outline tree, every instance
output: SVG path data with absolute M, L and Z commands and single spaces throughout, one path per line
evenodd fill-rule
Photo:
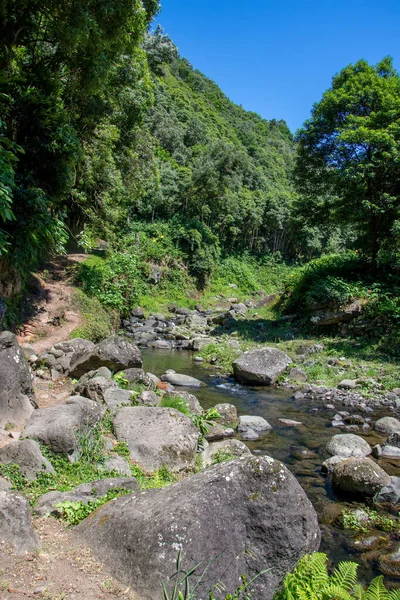
M 332 85 L 324 94 L 321 101 L 313 106 L 311 117 L 297 134 L 298 149 L 295 176 L 298 189 L 306 199 L 306 203 L 316 222 L 329 220 L 340 225 L 344 224 L 355 229 L 358 247 L 370 255 L 372 264 L 376 267 L 381 251 L 397 232 L 400 215 L 400 77 L 393 67 L 391 58 L 387 57 L 374 67 L 362 60 L 345 68 L 333 78 Z

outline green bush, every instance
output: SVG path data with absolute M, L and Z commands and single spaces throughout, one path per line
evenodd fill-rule
M 77 290 L 73 298 L 73 302 L 81 314 L 83 319 L 83 324 L 79 327 L 73 330 L 70 335 L 71 338 L 81 338 L 90 340 L 96 343 L 108 337 L 118 329 L 119 325 L 119 315 L 118 311 L 108 311 L 103 308 L 100 302 L 97 298 L 90 297 L 80 290 Z
M 173 408 L 185 415 L 190 416 L 191 414 L 190 408 L 188 407 L 187 403 L 183 397 L 164 395 L 159 406 L 164 407 Z

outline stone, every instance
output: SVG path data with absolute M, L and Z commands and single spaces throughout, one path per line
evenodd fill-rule
M 241 441 L 234 439 L 225 439 L 227 440 L 210 442 L 208 446 L 201 455 L 203 466 L 205 468 L 213 464 L 220 454 L 230 455 L 234 458 L 251 455 L 249 448 Z
M 400 458 L 400 448 L 396 446 L 392 446 L 388 444 L 385 444 L 382 449 L 382 453 L 381 456 L 385 458 Z
M 205 317 L 196 313 L 189 315 L 186 320 L 186 325 L 191 331 L 198 332 L 203 332 L 207 327 L 207 317 Z
M 114 372 L 118 372 L 130 368 L 142 368 L 142 360 L 140 351 L 137 346 L 124 337 L 120 336 L 113 336 L 104 340 L 95 346 L 92 351 L 86 354 L 72 365 L 70 369 L 70 376 L 75 377 L 80 377 L 87 372 L 104 366 Z
M 377 431 L 385 434 L 390 435 L 394 433 L 400 433 L 400 421 L 394 417 L 386 416 L 376 421 L 374 428 Z
M 247 385 L 263 386 L 273 384 L 277 379 L 286 369 L 292 361 L 286 354 L 274 348 L 263 348 L 263 349 L 244 352 L 233 364 L 234 377 L 241 383 Z
M 332 473 L 336 465 L 345 460 L 345 458 L 338 456 L 335 455 L 324 461 L 321 466 L 321 472 L 325 474 L 329 474 Z
M 97 375 L 98 371 L 91 371 L 81 377 L 74 390 L 78 395 L 85 396 L 101 404 L 105 402 L 105 396 L 107 391 L 112 390 L 119 390 L 118 385 L 116 382 L 101 376 Z
M 243 303 L 233 303 L 230 308 L 232 310 L 236 313 L 243 316 L 244 315 L 246 315 L 248 310 L 247 306 Z
M 28 482 L 35 480 L 38 474 L 45 472 L 48 473 L 54 473 L 54 470 L 49 460 L 42 455 L 39 444 L 36 441 L 29 439 L 12 442 L 0 449 L 0 464 L 16 464 L 20 466 L 20 470 L 25 476 Z
M 363 306 L 363 301 L 357 300 L 344 307 L 338 308 L 334 308 L 330 310 L 320 310 L 316 311 L 311 319 L 313 323 L 319 326 L 328 326 L 348 322 L 359 316 L 362 312 Z
M 191 340 L 191 347 L 193 351 L 199 351 L 204 347 L 216 341 L 211 338 L 204 338 L 196 337 Z M 196 358 L 202 358 L 200 357 L 195 357 L 194 360 L 198 359 Z M 200 362 L 202 361 L 197 361 Z
M 379 569 L 381 573 L 387 576 L 398 578 L 400 577 L 400 545 L 396 551 L 388 555 L 381 555 L 378 560 Z
M 132 473 L 129 464 L 123 457 L 117 455 L 113 456 L 107 457 L 101 467 L 104 470 L 110 472 L 114 472 L 119 474 L 123 476 L 131 477 Z
M 271 430 L 272 426 L 262 417 L 249 415 L 239 416 L 239 421 L 238 430 L 241 434 L 245 433 L 249 430 L 251 430 L 258 434 L 263 434 Z
M 337 434 L 331 438 L 326 447 L 327 451 L 332 455 L 340 456 L 344 458 L 355 457 L 364 457 L 370 454 L 372 450 L 368 443 L 362 437 L 352 434 Z
M 78 437 L 80 433 L 87 432 L 89 428 L 99 422 L 102 415 L 102 411 L 100 406 L 97 402 L 77 396 L 71 396 L 64 404 L 36 410 L 24 428 L 22 437 L 27 438 L 34 439 L 49 447 L 54 452 L 69 457 L 70 460 L 74 460 L 77 444 Z
M 238 418 L 237 409 L 235 405 L 227 403 L 222 403 L 215 405 L 214 409 L 219 413 L 220 417 L 216 421 L 219 423 L 228 427 L 236 428 L 238 424 Z
M 131 316 L 138 319 L 143 319 L 145 318 L 145 314 L 143 309 L 141 307 L 137 307 L 131 310 Z
M 338 388 L 341 389 L 355 389 L 357 385 L 357 380 L 352 380 L 346 379 L 348 380 L 343 380 L 338 384 Z
M 389 502 L 392 504 L 396 504 L 400 503 L 400 477 L 392 476 L 389 484 L 382 488 L 378 493 L 375 499 L 376 502 Z
M 93 350 L 95 346 L 94 342 L 80 338 L 76 338 L 74 339 L 58 343 L 56 343 L 53 348 L 57 353 L 61 351 L 61 356 L 58 356 L 55 364 L 59 373 L 59 376 L 64 373 L 68 373 L 70 366 L 80 359 L 85 355 Z
M 6 424 L 11 423 L 18 425 L 24 425 L 31 415 L 34 410 L 37 406 L 33 385 L 33 378 L 27 361 L 22 351 L 17 342 L 15 335 L 7 331 L 5 331 L 0 334 L 0 427 L 4 427 Z
M 169 383 L 175 386 L 193 387 L 197 388 L 205 384 L 201 381 L 193 377 L 187 375 L 175 373 L 167 373 L 161 376 L 162 381 Z
M 123 371 L 124 377 L 130 384 L 142 384 L 146 386 L 151 390 L 154 390 L 156 387 L 153 380 L 151 376 L 142 369 L 140 368 L 130 368 Z
M 182 391 L 177 391 L 171 390 L 164 393 L 163 399 L 167 400 L 173 398 L 179 398 L 183 400 L 189 410 L 192 414 L 201 415 L 203 410 L 196 396 L 192 394 Z
M 108 408 L 112 410 L 115 410 L 123 406 L 131 406 L 134 398 L 132 391 L 121 389 L 117 387 L 116 389 L 111 389 L 107 390 L 104 397 L 104 401 Z
M 214 442 L 215 441 L 220 440 L 234 436 L 235 432 L 232 428 L 228 428 L 218 423 L 215 423 L 210 426 L 208 431 L 205 436 L 206 440 L 210 442 Z
M 28 500 L 20 494 L 6 491 L 0 491 L 0 540 L 13 546 L 17 554 L 21 554 L 34 551 L 40 546 L 39 539 L 32 526 L 32 515 Z
M 302 425 L 303 423 L 298 421 L 292 420 L 291 419 L 279 418 L 278 420 L 283 424 L 290 427 L 296 427 Z
M 80 485 L 68 492 L 51 491 L 39 497 L 34 508 L 35 513 L 41 516 L 53 514 L 59 514 L 58 504 L 65 502 L 80 502 L 87 504 L 90 500 L 104 496 L 111 490 L 119 489 L 124 490 L 135 491 L 139 488 L 136 478 L 132 477 L 120 477 L 118 478 L 109 478 Z
M 8 491 L 10 490 L 12 486 L 10 482 L 6 479 L 2 477 L 0 477 L 0 491 Z
M 197 450 L 198 432 L 190 419 L 175 409 L 169 408 L 135 406 L 120 409 L 114 419 L 114 428 L 117 439 L 128 444 L 130 452 L 130 458 L 145 469 L 152 471 L 163 466 L 167 466 L 173 471 L 179 471 L 193 467 Z
M 252 597 L 270 600 L 283 577 L 303 555 L 317 550 L 320 542 L 320 533 L 316 514 L 306 495 L 294 477 L 282 464 L 268 457 L 257 458 L 249 457 L 220 464 L 163 489 L 154 489 L 117 499 L 101 507 L 75 528 L 75 533 L 91 547 L 110 572 L 132 589 L 144 600 L 153 600 L 160 596 L 160 582 L 165 581 L 170 592 L 175 582 L 174 578 L 168 580 L 176 571 L 177 556 L 182 553 L 182 572 L 186 571 L 195 565 L 202 564 L 192 579 L 193 587 L 203 573 L 195 594 L 204 599 L 217 581 L 224 585 L 224 595 L 233 592 L 240 583 L 243 572 L 252 582 Z
M 307 374 L 301 368 L 298 367 L 290 369 L 289 373 L 289 377 L 294 380 L 300 382 L 306 382 L 307 380 Z
M 367 458 L 347 458 L 335 466 L 333 472 L 333 485 L 341 491 L 356 495 L 367 496 L 373 496 L 383 488 L 391 483 L 391 479 L 389 475 L 371 459 Z
M 137 403 L 146 406 L 160 406 L 161 401 L 161 397 L 158 395 L 153 391 L 148 391 L 146 390 L 141 393 L 136 399 Z

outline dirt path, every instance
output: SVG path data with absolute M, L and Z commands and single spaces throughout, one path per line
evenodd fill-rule
M 72 285 L 73 271 L 75 266 L 87 258 L 85 254 L 71 254 L 64 256 L 59 256 L 48 262 L 42 270 L 35 275 L 34 291 L 26 298 L 33 316 L 22 326 L 18 339 L 19 344 L 30 343 L 38 354 L 42 354 L 47 349 L 56 343 L 68 339 L 71 332 L 81 324 L 81 317 L 72 304 L 73 289 Z

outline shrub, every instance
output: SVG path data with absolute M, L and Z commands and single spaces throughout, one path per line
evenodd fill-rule
M 96 343 L 110 336 L 119 326 L 119 313 L 116 311 L 106 311 L 102 306 L 99 300 L 94 297 L 88 297 L 82 290 L 77 290 L 73 298 L 73 302 L 81 314 L 83 319 L 83 325 L 75 329 L 71 332 L 70 337 L 75 338 L 82 338 L 90 340 Z

